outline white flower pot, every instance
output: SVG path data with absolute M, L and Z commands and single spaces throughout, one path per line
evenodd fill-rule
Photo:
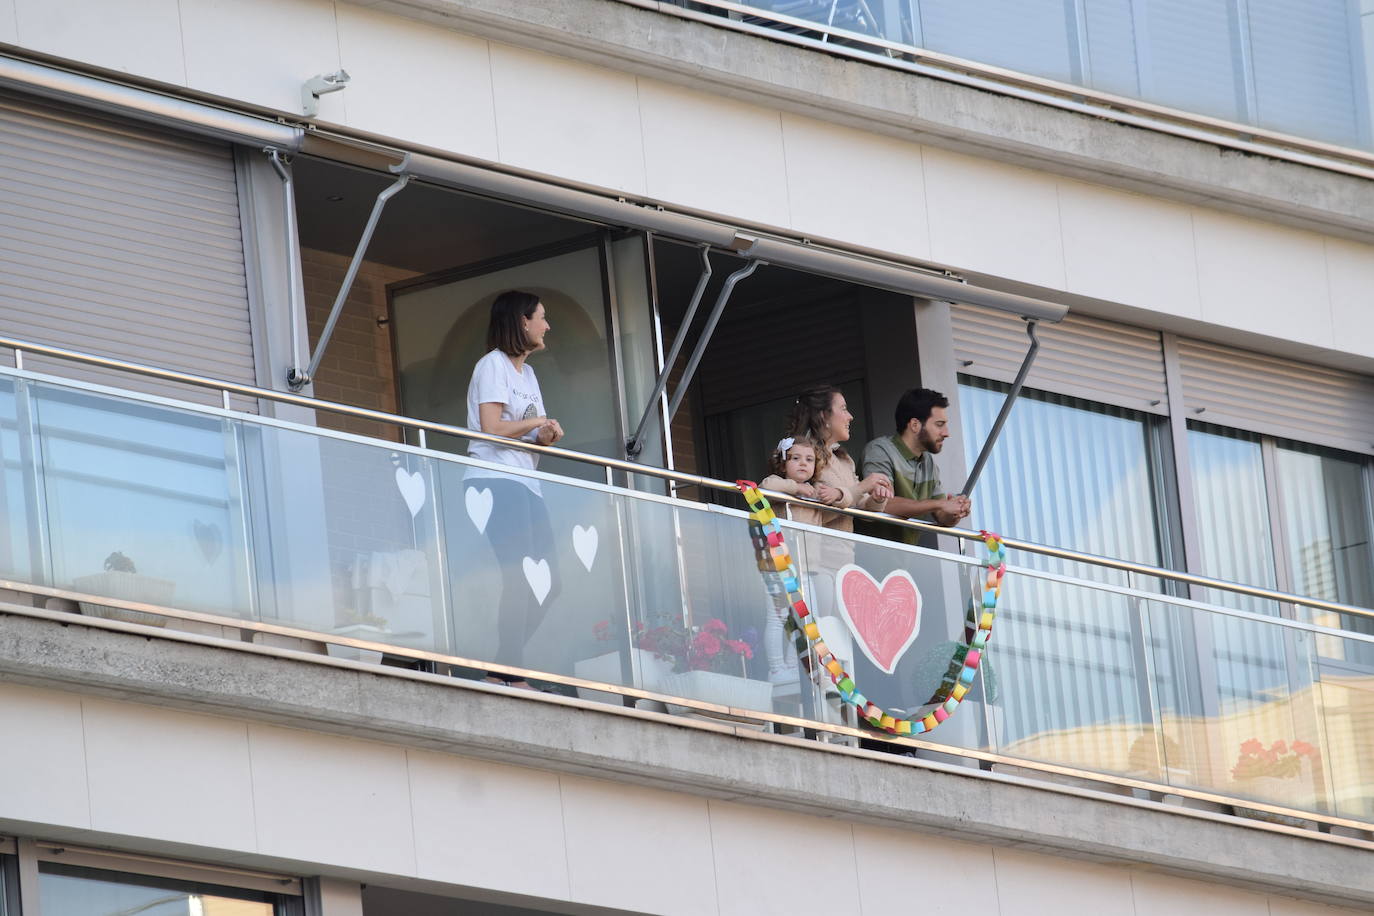
M 72 580 L 72 588 L 76 591 L 157 606 L 170 606 L 175 589 L 176 582 L 124 571 L 106 571 L 79 577 Z M 90 602 L 79 602 L 82 613 L 91 616 L 159 627 L 165 626 L 167 618 L 159 615 Z
M 579 661 L 574 664 L 574 673 L 577 677 L 613 685 L 621 684 L 624 679 L 621 653 L 617 651 Z M 635 685 L 641 689 L 657 692 L 668 692 L 662 687 L 663 679 L 671 674 L 671 663 L 646 650 L 636 648 L 630 650 L 634 655 L 634 663 L 639 673 L 640 683 Z M 617 694 L 578 687 L 577 692 L 580 698 L 612 703 L 620 703 L 621 697 Z
M 768 711 L 772 709 L 772 685 L 769 681 L 755 680 L 735 675 L 701 670 L 694 670 L 680 673 L 670 673 L 664 680 L 662 691 L 671 695 L 750 710 Z M 676 713 L 691 712 L 689 708 L 669 705 L 669 709 Z

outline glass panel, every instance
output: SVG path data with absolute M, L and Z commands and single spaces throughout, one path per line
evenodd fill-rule
M 259 465 L 250 477 L 249 494 L 254 509 L 257 575 L 265 619 L 354 638 L 438 651 L 449 646 L 437 513 L 435 461 L 385 443 L 333 438 L 273 427 L 245 426 L 242 431 L 246 449 Z M 339 654 L 356 657 L 357 650 L 333 647 Z
M 1148 426 L 1141 414 L 1037 392 L 1021 395 L 974 493 L 971 527 L 1003 531 L 1031 541 L 1158 565 L 1160 554 Z M 1038 756 L 1046 734 L 1104 720 L 1147 722 L 1152 714 L 1141 686 L 1145 683 L 1139 615 L 1132 600 L 1040 579 L 1018 578 L 1008 585 L 1005 599 L 1006 621 L 998 627 L 995 661 L 1019 690 L 1006 692 L 997 709 L 998 746 L 1007 752 Z M 1005 386 L 970 380 L 959 388 L 966 449 L 971 456 L 979 451 L 1005 398 Z M 1127 585 L 1125 574 L 1025 553 L 1013 562 L 1069 576 Z M 1079 762 L 1088 767 L 1103 757 L 1101 749 L 1069 743 L 1055 753 L 1083 753 Z M 1091 673 L 1068 662 L 1073 659 L 1091 659 Z
M 1185 702 L 1162 708 L 1158 730 L 1145 738 L 1154 749 L 1140 758 L 1171 784 L 1317 812 L 1332 811 L 1331 775 L 1324 749 L 1323 694 L 1318 689 L 1314 635 L 1261 617 L 1226 617 L 1207 611 L 1149 602 L 1149 622 L 1180 631 L 1180 619 L 1197 637 L 1197 648 L 1187 667 L 1169 668 L 1180 655 L 1159 645 L 1154 648 L 1166 691 L 1185 697 Z
M 1277 586 L 1261 444 L 1257 436 L 1216 427 L 1189 424 L 1188 445 L 1192 467 L 1202 571 L 1205 576 L 1266 588 Z M 1268 614 L 1278 614 L 1278 608 L 1272 602 L 1224 593 L 1208 594 L 1208 601 Z
M 31 386 L 32 409 L 39 439 L 54 583 L 59 587 L 146 603 L 238 616 L 249 606 L 241 532 L 241 518 L 234 472 L 237 460 L 228 421 L 183 410 L 43 384 Z M 87 605 L 82 610 L 102 616 L 131 617 L 111 606 Z
M 1369 140 L 1361 137 L 1361 63 L 1359 34 L 1352 34 L 1354 18 L 1348 2 L 1313 3 L 1308 0 L 1246 0 L 1257 100 L 1256 123 L 1287 132 L 1352 146 Z
M 32 554 L 32 539 L 42 528 L 29 522 L 29 516 L 36 512 L 37 506 L 31 503 L 33 494 L 26 484 L 32 469 L 31 441 L 21 435 L 17 412 L 16 381 L 0 378 L 0 467 L 3 471 L 0 475 L 0 574 L 22 581 L 33 581 Z
M 148 916 L 273 916 L 275 908 L 268 895 L 250 891 L 214 887 L 100 870 L 40 863 L 39 902 L 43 912 L 65 916 L 125 916 L 136 913 Z
M 1374 726 L 1374 680 L 1367 671 L 1351 671 L 1348 667 L 1323 664 L 1320 670 L 1320 694 L 1325 732 L 1321 748 L 1337 814 L 1348 818 L 1374 822 Z M 1323 653 L 1339 657 L 1374 657 L 1374 645 L 1347 637 L 1333 652 L 1331 644 L 1332 637 L 1320 636 Z
M 1277 451 L 1277 486 L 1281 501 L 1291 591 L 1302 595 L 1374 609 L 1374 558 L 1370 538 L 1370 508 L 1366 496 L 1363 464 L 1307 446 L 1281 445 Z M 1323 624 L 1368 633 L 1374 630 L 1374 619 L 1331 614 L 1299 608 L 1303 617 Z M 1335 658 L 1336 645 L 1329 645 L 1322 655 Z
M 920 11 L 925 47 L 955 56 L 989 63 L 1059 80 L 1074 80 L 1070 59 L 1070 30 L 1064 0 L 921 0 Z

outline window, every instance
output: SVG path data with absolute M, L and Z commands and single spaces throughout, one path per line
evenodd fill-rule
M 1146 414 L 1059 395 L 1026 391 L 1016 405 L 973 496 L 972 528 L 991 527 L 1030 541 L 1156 565 L 1164 560 L 1163 522 L 1157 477 L 1156 423 Z M 1110 732 L 1088 727 L 1108 722 L 1148 723 L 1155 715 L 1143 686 L 1146 682 L 1139 600 L 1023 576 L 1007 594 L 992 661 L 998 677 L 1018 687 L 1002 697 L 994 726 L 1001 749 L 1033 754 L 1033 739 L 1051 732 L 1082 729 L 1084 739 L 1073 762 L 1096 768 L 1112 754 L 1092 742 L 1117 740 Z M 959 389 L 962 427 L 969 455 L 977 453 L 1006 395 L 1004 384 L 965 378 Z M 1123 573 L 1022 553 L 1015 562 L 1070 576 L 1150 588 Z M 1091 664 L 1072 664 L 1074 659 L 1092 659 Z
M 275 895 L 255 891 L 43 862 L 40 866 L 39 897 L 42 913 L 66 916 L 121 916 L 138 913 L 142 916 L 277 916 L 289 912 Z

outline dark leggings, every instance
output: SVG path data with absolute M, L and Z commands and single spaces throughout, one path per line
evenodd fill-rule
M 493 496 L 493 507 L 485 532 L 501 568 L 502 592 L 499 608 L 497 662 L 524 667 L 524 647 L 543 621 L 548 608 L 559 594 L 561 582 L 548 513 L 542 498 L 521 483 L 506 479 L 484 479 L 472 482 L 471 487 L 480 489 L 489 488 Z M 526 577 L 523 564 L 526 557 L 548 561 L 551 587 L 542 604 L 538 602 Z

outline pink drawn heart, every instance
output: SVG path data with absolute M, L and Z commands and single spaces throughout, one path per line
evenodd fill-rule
M 845 564 L 838 573 L 836 581 L 837 604 L 865 654 L 879 668 L 889 675 L 917 635 L 922 600 L 914 581 L 903 569 L 888 574 L 880 584 L 865 570 L 852 564 Z

